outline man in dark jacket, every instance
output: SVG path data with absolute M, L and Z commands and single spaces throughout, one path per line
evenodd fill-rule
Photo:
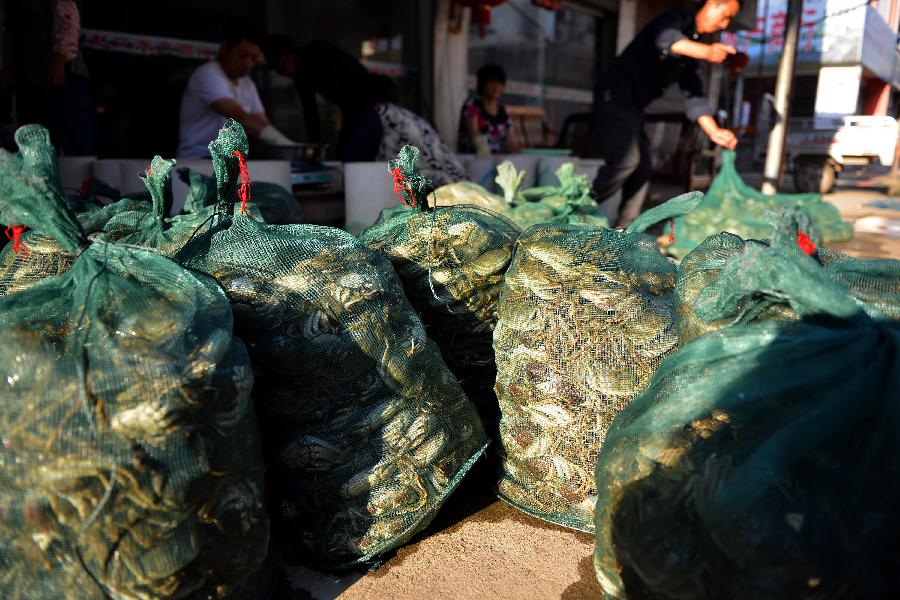
M 718 127 L 704 94 L 698 71 L 698 61 L 703 60 L 713 63 L 721 63 L 736 52 L 733 47 L 718 43 L 709 44 L 698 41 L 701 35 L 712 34 L 726 29 L 741 8 L 739 0 L 707 0 L 697 12 L 670 10 L 657 17 L 645 27 L 616 59 L 608 71 L 599 79 L 595 95 L 595 130 L 599 134 L 605 164 L 599 171 L 594 183 L 594 191 L 598 203 L 607 200 L 621 189 L 623 195 L 617 226 L 624 227 L 640 213 L 652 171 L 649 141 L 644 132 L 644 109 L 654 100 L 660 97 L 670 85 L 677 83 L 684 94 L 687 116 L 698 124 L 714 144 L 733 150 L 738 141 L 732 132 Z
M 266 37 L 263 46 L 263 50 L 267 64 L 278 73 L 293 79 L 303 105 L 304 117 L 311 142 L 321 142 L 321 126 L 316 97 L 316 93 L 341 109 L 341 126 L 337 152 L 343 157 L 347 142 L 356 130 L 368 105 L 366 94 L 369 72 L 358 59 L 331 42 L 317 40 L 297 47 L 290 37 L 274 34 Z

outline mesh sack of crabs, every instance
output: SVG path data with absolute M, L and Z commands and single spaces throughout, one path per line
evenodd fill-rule
M 873 306 L 867 306 L 816 259 L 796 247 L 796 236 L 787 244 L 746 243 L 706 287 L 715 293 L 694 308 L 706 323 L 733 323 L 699 335 L 662 363 L 649 387 L 616 417 L 598 459 L 595 568 L 605 594 L 613 598 L 838 597 L 888 597 L 896 593 L 896 567 L 900 549 L 889 533 L 899 522 L 897 479 L 884 476 L 897 470 L 894 436 L 885 432 L 894 426 L 900 326 Z M 740 315 L 760 303 L 783 305 L 794 317 L 758 315 L 745 323 Z
M 700 311 L 718 299 L 717 287 L 723 279 L 729 279 L 732 286 L 745 285 L 742 278 L 743 271 L 737 268 L 744 253 L 751 247 L 761 248 L 778 247 L 793 253 L 801 252 L 812 257 L 827 276 L 847 290 L 872 318 L 900 318 L 900 261 L 889 259 L 858 259 L 816 244 L 817 236 L 812 230 L 812 222 L 806 214 L 795 207 L 788 207 L 770 216 L 770 230 L 766 241 L 745 240 L 731 233 L 722 233 L 709 237 L 680 262 L 676 296 L 680 344 L 685 344 L 704 334 L 737 323 L 777 320 L 797 320 L 799 316 L 791 304 L 782 298 L 760 295 L 744 299 L 736 318 L 730 315 L 721 320 L 710 322 L 701 318 Z
M 486 439 L 479 419 L 408 301 L 389 261 L 343 230 L 309 225 L 268 225 L 241 213 L 232 216 L 229 198 L 248 183 L 241 167 L 248 140 L 237 122 L 228 122 L 210 148 L 223 207 L 215 224 L 202 229 L 177 256 L 193 269 L 213 275 L 231 301 L 238 333 L 248 346 L 256 377 L 254 396 L 266 445 L 282 542 L 298 546 L 312 563 L 328 567 L 345 567 L 377 560 L 378 556 L 402 544 L 427 525 L 485 447 Z
M 771 232 L 771 220 L 767 214 L 771 211 L 778 212 L 787 207 L 792 207 L 801 212 L 809 219 L 809 231 L 823 243 L 851 240 L 853 233 L 852 224 L 843 221 L 837 208 L 817 194 L 784 194 L 766 195 L 746 184 L 735 169 L 735 152 L 727 151 L 722 154 L 723 163 L 701 205 L 690 214 L 674 219 L 671 243 L 666 249 L 669 254 L 681 258 L 707 238 L 724 231 L 732 233 L 746 239 L 767 239 Z
M 282 496 L 280 518 L 314 563 L 334 568 L 372 560 L 403 543 L 425 527 L 483 449 L 486 439 L 474 406 L 468 401 L 406 297 L 388 261 L 343 231 L 315 226 L 264 226 L 239 218 L 229 229 L 214 236 L 204 262 L 232 300 L 240 334 L 249 344 L 257 375 L 256 399 Z M 246 251 L 260 243 L 273 253 L 267 258 L 240 257 L 242 239 Z
M 518 227 L 505 218 L 483 208 L 466 205 L 434 208 L 429 183 L 416 188 L 410 183 L 423 181 L 417 167 L 418 149 L 406 146 L 391 164 L 398 186 L 399 198 L 412 206 L 403 205 L 384 210 L 376 223 L 361 234 L 360 240 L 388 258 L 402 281 L 405 293 L 419 313 L 452 372 L 461 382 L 466 393 L 476 404 L 488 430 L 494 429 L 498 414 L 493 388 L 496 376 L 492 344 L 492 332 L 497 320 L 497 305 L 504 274 L 509 266 L 515 243 L 521 233 Z
M 531 228 L 520 238 L 513 263 L 505 278 L 493 343 L 499 369 L 496 387 L 501 409 L 502 477 L 499 488 L 502 499 L 537 517 L 584 531 L 593 531 L 593 507 L 597 496 L 592 472 L 611 420 L 644 388 L 663 359 L 674 350 L 677 342 L 673 294 L 677 270 L 673 262 L 661 255 L 653 239 L 642 233 L 644 228 L 697 204 L 698 194 L 669 201 L 626 230 L 587 228 L 577 225 L 540 225 Z
M 0 219 L 7 224 L 25 225 L 50 238 L 74 259 L 70 269 L 0 299 L 0 321 L 5 333 L 0 355 L 3 387 L 0 426 L 4 436 L 0 457 L 0 563 L 4 566 L 0 579 L 3 597 L 105 598 L 110 597 L 183 597 L 194 595 L 241 598 L 253 593 L 268 541 L 268 523 L 262 496 L 262 462 L 259 436 L 250 401 L 252 374 L 244 345 L 232 336 L 230 308 L 223 293 L 210 278 L 188 272 L 166 258 L 143 250 L 89 241 L 58 188 L 35 168 L 28 151 L 16 156 L 0 152 Z M 52 152 L 45 129 L 27 126 L 16 133 L 18 145 L 36 152 Z

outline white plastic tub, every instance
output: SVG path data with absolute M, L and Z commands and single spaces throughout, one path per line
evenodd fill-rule
M 386 162 L 357 162 L 344 164 L 343 173 L 343 178 L 345 197 L 345 229 L 352 234 L 357 235 L 370 225 L 374 224 L 382 210 L 396 205 L 398 200 L 393 188 L 393 181 Z

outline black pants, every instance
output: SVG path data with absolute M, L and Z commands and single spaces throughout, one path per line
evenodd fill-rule
M 622 199 L 617 226 L 625 226 L 639 214 L 649 186 L 649 182 L 652 172 L 652 163 L 648 138 L 644 130 L 644 113 L 639 109 L 621 106 L 613 101 L 598 101 L 595 111 L 595 130 L 599 139 L 601 154 L 605 163 L 599 170 L 593 184 L 594 193 L 598 202 L 606 201 L 618 191 L 622 190 Z

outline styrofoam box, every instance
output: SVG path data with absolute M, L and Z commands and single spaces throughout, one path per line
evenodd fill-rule
M 92 166 L 92 174 L 125 194 L 146 191 L 139 175 L 147 170 L 150 160 L 130 159 L 102 159 L 94 162 Z M 260 181 L 277 183 L 290 190 L 292 186 L 290 172 L 290 162 L 277 160 L 248 160 L 247 165 L 251 181 Z M 175 169 L 186 167 L 197 172 L 209 175 L 213 174 L 211 159 L 177 159 Z M 176 173 L 173 173 L 173 204 L 172 215 L 180 212 L 186 199 L 187 185 L 182 182 Z
M 345 229 L 352 234 L 357 235 L 375 222 L 383 209 L 396 205 L 398 201 L 394 192 L 393 181 L 386 162 L 355 162 L 344 164 L 343 177 L 345 196 Z

